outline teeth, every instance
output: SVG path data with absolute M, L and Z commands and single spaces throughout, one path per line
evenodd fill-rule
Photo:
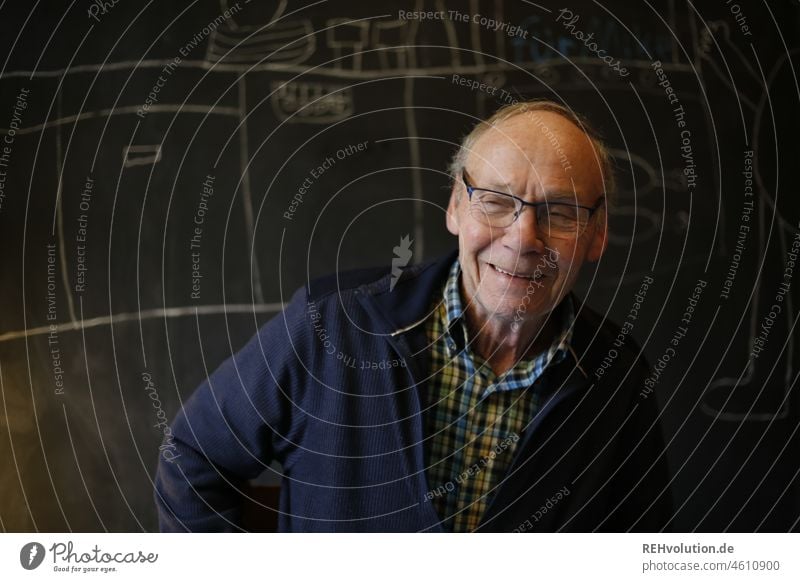
M 492 265 L 493 268 L 499 272 L 508 275 L 522 278 L 533 279 L 541 278 L 541 276 L 539 277 L 525 275 L 515 274 L 504 270 L 500 268 L 495 265 Z

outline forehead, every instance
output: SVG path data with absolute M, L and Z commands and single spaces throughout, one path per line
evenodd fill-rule
M 467 165 L 471 175 L 476 181 L 480 179 L 485 184 L 512 186 L 518 189 L 546 192 L 550 190 L 572 190 L 573 181 L 577 192 L 599 192 L 602 186 L 602 175 L 599 163 L 599 153 L 592 141 L 584 132 L 570 121 L 558 114 L 546 111 L 528 111 L 504 120 L 489 128 L 473 143 L 467 158 Z

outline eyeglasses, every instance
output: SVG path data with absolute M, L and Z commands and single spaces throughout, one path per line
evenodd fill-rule
M 568 239 L 577 238 L 584 232 L 596 210 L 602 206 L 605 197 L 600 197 L 592 207 L 588 207 L 566 203 L 544 201 L 532 203 L 515 196 L 501 192 L 475 187 L 468 182 L 465 170 L 462 170 L 462 179 L 469 195 L 471 216 L 483 224 L 495 228 L 506 228 L 515 222 L 526 205 L 535 208 L 537 226 L 547 236 L 553 238 Z

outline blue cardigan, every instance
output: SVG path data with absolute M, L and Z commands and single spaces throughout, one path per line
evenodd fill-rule
M 359 531 L 384 532 L 443 531 L 431 502 L 424 463 L 422 397 L 429 369 L 424 322 L 433 294 L 439 292 L 456 255 L 455 251 L 440 259 L 407 268 L 390 292 L 390 269 L 357 270 L 317 279 L 296 291 L 285 310 L 265 324 L 241 350 L 222 364 L 187 400 L 171 425 L 174 461 L 159 458 L 155 493 L 161 531 L 241 531 L 242 484 L 259 475 L 275 459 L 283 466 L 279 521 L 279 531 Z M 499 486 L 479 526 L 479 531 L 657 531 L 665 528 L 673 510 L 666 459 L 655 399 L 638 395 L 649 369 L 629 335 L 611 367 L 597 378 L 595 374 L 620 329 L 582 305 L 577 314 L 570 357 L 547 370 L 534 387 L 541 392 L 542 407 L 522 435 L 509 473 Z

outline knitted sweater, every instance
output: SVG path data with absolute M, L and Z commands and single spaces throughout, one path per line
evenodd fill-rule
M 424 325 L 433 294 L 440 291 L 456 255 L 455 250 L 443 258 L 406 268 L 392 289 L 390 269 L 356 270 L 320 278 L 297 290 L 282 313 L 268 321 L 239 352 L 224 362 L 188 399 L 171 424 L 174 458 L 158 460 L 155 495 L 161 531 L 241 531 L 242 485 L 277 460 L 283 468 L 279 513 L 279 531 L 443 531 L 431 502 L 424 463 L 424 427 L 422 410 L 430 359 Z M 477 531 L 657 531 L 665 528 L 672 511 L 668 469 L 655 399 L 639 394 L 649 369 L 630 335 L 621 347 L 611 346 L 620 329 L 579 302 L 570 356 L 547 370 L 537 383 L 542 405 L 519 440 L 511 467 L 497 488 Z M 612 365 L 596 375 L 612 348 L 617 351 Z

